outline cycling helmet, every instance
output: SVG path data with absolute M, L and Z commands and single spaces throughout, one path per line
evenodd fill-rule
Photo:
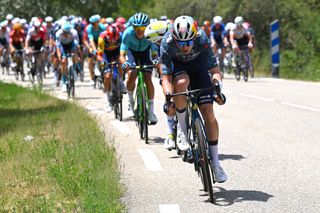
M 225 27 L 226 32 L 227 31 L 232 29 L 234 24 L 232 22 L 228 22 Z
M 111 17 L 107 17 L 105 20 L 107 24 L 113 24 L 114 23 L 114 19 Z
M 204 20 L 204 26 L 205 26 L 209 27 L 210 25 L 210 21 L 206 20 L 205 22 Z
M 6 17 L 6 20 L 12 20 L 14 18 L 12 14 L 8 14 Z
M 20 18 L 16 17 L 12 20 L 12 24 L 19 23 L 20 23 Z
M 53 18 L 51 16 L 47 16 L 45 19 L 45 22 L 48 22 L 46 23 L 51 22 L 49 23 L 53 22 Z
M 162 38 L 167 31 L 168 33 L 169 27 L 169 26 L 167 22 L 165 21 L 157 21 L 148 25 L 144 33 L 145 38 L 152 42 L 159 42 Z
M 183 41 L 187 41 L 193 39 L 197 34 L 197 25 L 193 18 L 189 16 L 183 15 L 185 16 L 180 16 L 174 20 L 172 33 L 175 39 L 178 40 Z
M 221 24 L 222 22 L 222 17 L 220 16 L 215 16 L 213 19 L 213 23 L 216 24 Z
M 237 26 L 241 26 L 243 23 L 243 17 L 239 16 L 237 16 L 234 21 L 234 22 Z
M 150 23 L 152 23 L 158 21 L 157 18 L 150 18 Z
M 40 27 L 41 25 L 41 24 L 40 20 L 36 20 L 33 22 L 33 26 L 36 27 Z
M 27 24 L 27 20 L 25 19 L 21 19 L 20 22 L 20 24 L 25 25 Z
M 97 14 L 92 16 L 89 18 L 89 20 L 92 24 L 93 23 L 99 22 L 101 18 L 100 15 Z
M 62 30 L 65 32 L 69 33 L 71 30 L 71 25 L 67 22 L 65 22 L 62 26 Z
M 134 26 L 147 26 L 149 22 L 149 19 L 147 14 L 143 13 L 136 13 L 133 17 L 131 21 L 131 24 Z
M 116 23 L 124 25 L 126 22 L 125 18 L 121 17 L 119 17 L 116 19 Z
M 160 17 L 160 20 L 166 21 L 168 19 L 167 16 L 164 15 Z
M 21 24 L 19 23 L 17 23 L 13 25 L 13 29 L 16 30 L 21 30 L 22 28 Z
M 120 36 L 120 31 L 116 24 L 111 24 L 113 25 L 108 26 L 106 30 L 106 33 L 109 40 L 110 41 L 115 44 L 116 40 L 117 42 Z
M 7 27 L 8 22 L 7 21 L 7 20 L 3 21 L 2 21 L 0 25 L 1 29 L 3 27 Z

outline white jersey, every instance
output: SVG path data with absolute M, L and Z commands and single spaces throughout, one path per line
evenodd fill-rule
M 58 46 L 62 45 L 69 44 L 74 41 L 77 46 L 79 44 L 78 35 L 77 31 L 75 29 L 71 29 L 70 33 L 64 33 L 62 29 L 59 29 L 56 33 L 56 45 Z
M 0 27 L 0 39 L 2 40 L 6 40 L 7 42 L 8 43 L 9 43 L 10 35 L 10 30 L 7 26 L 5 31 L 3 31 Z
M 230 34 L 231 35 L 233 34 L 235 39 L 241 39 L 246 35 L 248 34 L 247 30 L 243 27 L 242 26 L 240 27 L 236 27 L 238 26 L 234 25 L 231 27 Z

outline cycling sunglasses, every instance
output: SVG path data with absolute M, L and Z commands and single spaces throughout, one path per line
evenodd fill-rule
M 194 40 L 182 41 L 176 40 L 176 42 L 178 46 L 178 47 L 191 46 L 194 44 Z
M 134 30 L 139 31 L 144 31 L 146 28 L 146 26 L 136 26 L 135 25 Z

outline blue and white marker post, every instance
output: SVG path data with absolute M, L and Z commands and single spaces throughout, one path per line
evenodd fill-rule
M 272 68 L 272 77 L 274 77 L 278 78 L 279 76 L 280 55 L 279 48 L 280 39 L 279 36 L 279 20 L 275 20 L 270 24 L 271 34 L 271 50 Z

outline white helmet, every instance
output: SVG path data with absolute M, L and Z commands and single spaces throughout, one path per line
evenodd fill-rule
M 53 18 L 51 16 L 47 16 L 45 19 L 45 22 L 53 22 Z
M 21 19 L 20 22 L 20 24 L 24 25 L 27 24 L 27 20 L 25 19 Z
M 174 20 L 172 33 L 175 39 L 182 41 L 187 41 L 193 39 L 197 34 L 198 28 L 197 30 L 197 25 L 193 18 L 189 16 L 183 15 L 185 16 L 180 16 Z
M 8 14 L 6 17 L 6 20 L 12 20 L 14 18 L 12 14 Z
M 147 27 L 144 33 L 145 38 L 152 42 L 159 42 L 162 38 L 167 31 L 168 33 L 169 27 L 169 26 L 166 21 L 156 21 L 151 23 L 147 26 Z
M 12 24 L 20 23 L 20 18 L 16 17 L 12 20 Z
M 34 27 L 40 27 L 41 25 L 41 23 L 38 19 L 34 21 L 33 24 Z
M 228 22 L 225 27 L 225 29 L 226 31 L 231 30 L 234 24 L 232 22 Z
M 222 17 L 220 16 L 215 16 L 213 19 L 213 23 L 216 24 L 221 24 L 222 22 Z
M 3 20 L 0 24 L 0 27 L 7 27 L 8 21 L 6 19 L 4 22 Z
M 239 16 L 237 16 L 234 21 L 234 22 L 237 26 L 241 26 L 243 23 L 243 17 Z

